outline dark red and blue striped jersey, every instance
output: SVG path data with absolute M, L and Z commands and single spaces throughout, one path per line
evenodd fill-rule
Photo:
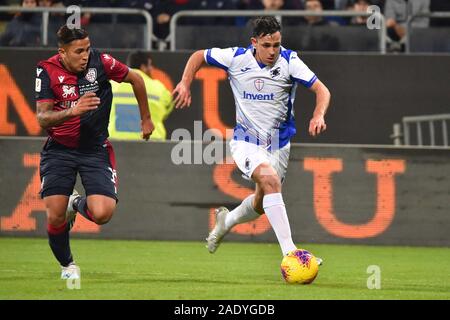
M 103 144 L 108 136 L 108 125 L 110 114 L 112 98 L 112 92 L 109 79 L 120 82 L 127 76 L 129 68 L 108 54 L 101 53 L 91 48 L 89 60 L 86 70 L 80 74 L 71 73 L 62 65 L 59 54 L 38 63 L 36 71 L 36 102 L 50 101 L 54 103 L 53 111 L 61 111 L 73 107 L 81 96 L 89 92 L 94 92 L 101 101 L 97 109 L 88 112 L 80 116 L 73 117 L 61 124 L 50 128 L 47 131 L 50 138 L 58 143 L 71 148 L 86 148 Z

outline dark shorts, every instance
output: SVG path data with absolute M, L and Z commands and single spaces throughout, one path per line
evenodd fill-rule
M 107 140 L 104 145 L 93 147 L 87 150 L 72 149 L 56 143 L 46 143 L 41 153 L 40 167 L 41 189 L 41 198 L 53 195 L 71 195 L 75 185 L 78 172 L 87 196 L 95 194 L 104 195 L 113 198 L 117 200 L 117 176 L 114 151 L 110 143 Z

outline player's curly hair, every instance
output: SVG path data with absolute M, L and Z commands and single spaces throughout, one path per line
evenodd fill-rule
M 278 31 L 281 31 L 281 26 L 280 24 L 275 17 L 271 16 L 264 16 L 253 19 L 252 23 L 253 25 L 253 37 L 257 37 L 264 36 L 268 34 L 272 34 Z
M 66 24 L 59 29 L 57 33 L 57 37 L 58 45 L 61 46 L 68 44 L 73 41 L 76 40 L 84 39 L 89 36 L 88 35 L 87 31 L 83 29 L 69 28 Z

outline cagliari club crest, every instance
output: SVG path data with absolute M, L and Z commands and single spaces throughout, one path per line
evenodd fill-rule
M 85 77 L 90 83 L 94 83 L 97 78 L 97 72 L 95 68 L 89 68 L 89 69 Z
M 257 90 L 260 91 L 263 89 L 264 85 L 264 81 L 261 79 L 257 79 L 254 81 L 254 85 Z

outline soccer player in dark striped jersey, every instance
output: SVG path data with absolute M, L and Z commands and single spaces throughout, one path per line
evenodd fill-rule
M 105 224 L 111 219 L 117 203 L 117 174 L 113 149 L 108 140 L 108 127 L 112 98 L 110 79 L 119 82 L 125 81 L 131 84 L 138 102 L 141 118 L 142 138 L 148 140 L 154 128 L 149 110 L 145 86 L 141 76 L 110 55 L 92 49 L 88 34 L 85 30 L 62 26 L 58 32 L 58 53 L 47 60 L 39 62 L 37 66 L 35 87 L 37 116 L 40 126 L 48 132 L 48 138 L 41 153 L 40 171 L 41 181 L 41 194 L 47 209 L 47 228 L 50 246 L 54 255 L 62 267 L 61 279 L 79 279 L 79 269 L 74 262 L 69 243 L 69 232 L 74 223 L 77 212 L 95 224 Z M 79 195 L 74 189 L 77 173 L 80 174 L 86 196 Z

